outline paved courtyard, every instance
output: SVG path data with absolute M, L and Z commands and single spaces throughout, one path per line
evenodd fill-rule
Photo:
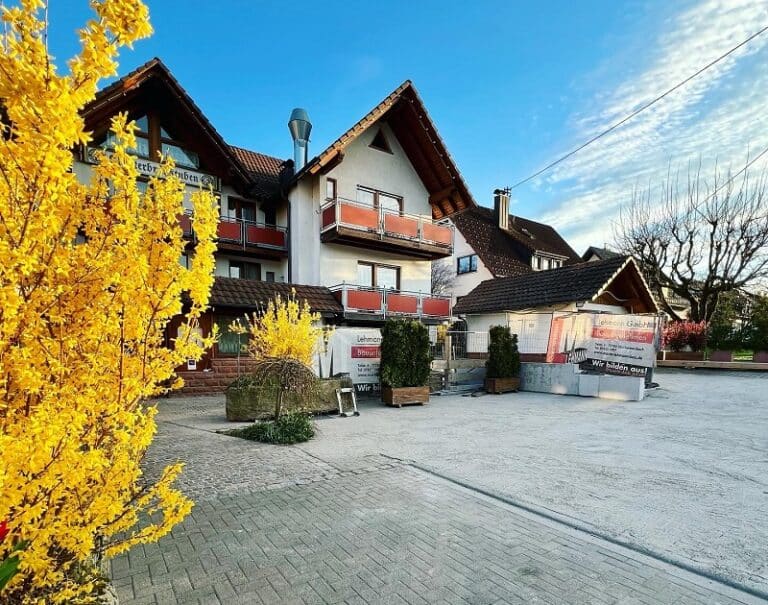
M 147 458 L 149 472 L 176 458 L 187 461 L 181 487 L 198 501 L 191 516 L 158 544 L 135 549 L 113 563 L 113 575 L 122 603 L 757 603 L 759 599 L 512 505 L 517 502 L 598 534 L 605 534 L 765 592 L 767 552 L 768 380 L 760 375 L 660 373 L 662 387 L 643 403 L 620 403 L 530 394 L 475 398 L 457 397 L 434 398 L 430 406 L 397 409 L 365 404 L 360 418 L 318 420 L 319 436 L 300 447 L 266 446 L 216 434 L 224 425 L 221 398 L 175 399 L 160 401 L 160 433 Z

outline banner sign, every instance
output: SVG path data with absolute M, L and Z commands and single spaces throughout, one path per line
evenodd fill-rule
M 357 328 L 339 327 L 334 331 L 331 342 L 332 350 L 332 374 L 348 373 L 358 393 L 371 393 L 379 391 L 379 373 L 381 333 L 378 328 Z
M 583 369 L 608 374 L 628 376 L 646 376 L 647 369 L 655 366 L 657 333 L 659 329 L 659 319 L 653 316 L 599 314 L 584 313 L 558 316 L 553 316 L 546 359 L 548 363 L 576 363 Z

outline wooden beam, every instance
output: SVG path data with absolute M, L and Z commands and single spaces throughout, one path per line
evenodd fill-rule
M 453 184 L 449 186 L 430 194 L 429 199 L 429 203 L 433 204 L 438 202 L 445 198 L 451 197 L 456 190 L 455 186 Z

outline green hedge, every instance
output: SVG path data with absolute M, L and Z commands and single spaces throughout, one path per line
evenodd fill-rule
M 393 388 L 426 386 L 429 381 L 431 364 L 430 341 L 427 327 L 420 322 L 412 320 L 391 319 L 386 321 L 381 330 L 382 335 L 380 365 L 380 378 L 383 386 Z
M 520 358 L 517 345 L 518 339 L 516 334 L 511 334 L 509 327 L 503 326 L 492 326 L 489 331 L 490 340 L 489 345 L 489 357 L 486 363 L 486 378 L 509 378 L 518 377 L 520 372 Z

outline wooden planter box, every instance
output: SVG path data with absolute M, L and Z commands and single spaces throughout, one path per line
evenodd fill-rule
M 499 394 L 509 392 L 515 392 L 519 390 L 520 382 L 520 377 L 513 377 L 509 378 L 485 378 L 485 389 L 488 393 Z
M 733 362 L 733 355 L 732 351 L 724 351 L 719 350 L 710 352 L 709 360 L 717 362 Z
M 700 351 L 699 352 L 681 351 L 664 351 L 664 360 L 685 361 L 704 361 L 704 352 Z
M 423 405 L 429 402 L 429 386 L 424 386 L 420 387 L 402 387 L 398 388 L 382 387 L 382 401 L 388 405 L 398 407 L 408 404 L 419 404 Z
M 753 354 L 753 362 L 762 363 L 768 363 L 768 351 L 754 351 Z

